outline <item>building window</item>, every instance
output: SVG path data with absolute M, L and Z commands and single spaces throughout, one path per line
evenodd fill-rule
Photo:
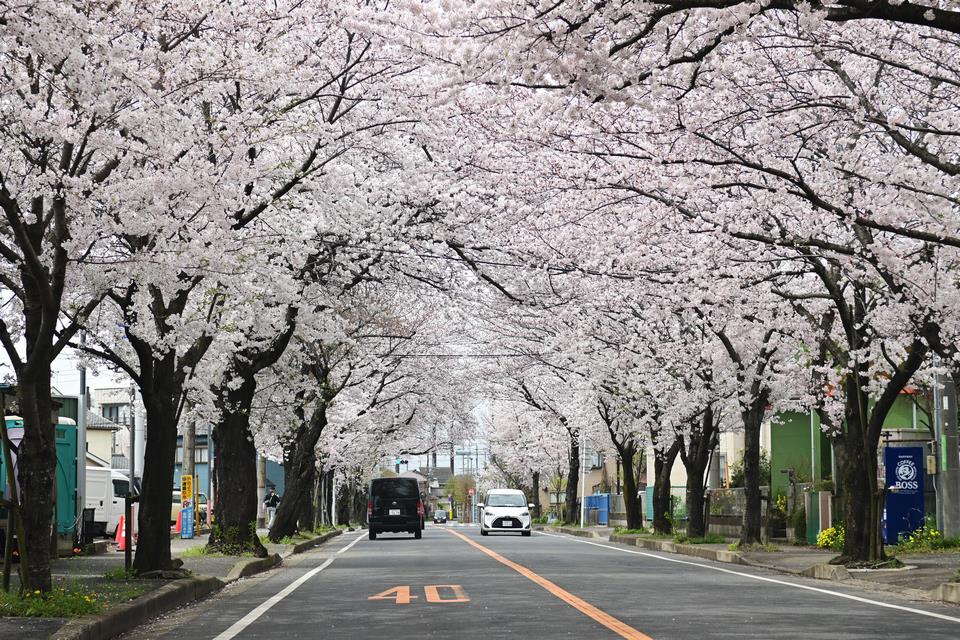
M 208 451 L 206 447 L 199 447 L 194 449 L 195 455 L 195 464 L 208 463 Z M 182 446 L 178 446 L 176 452 L 176 464 L 182 464 L 183 460 L 183 450 Z
M 126 406 L 122 404 L 105 404 L 101 406 L 101 415 L 105 418 L 117 424 L 123 424 L 126 412 L 126 411 L 121 410 Z
M 597 451 L 592 454 L 591 459 L 590 466 L 593 470 L 599 468 L 603 466 L 603 452 Z

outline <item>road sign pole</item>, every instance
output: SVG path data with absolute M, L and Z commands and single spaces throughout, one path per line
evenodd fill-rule
M 585 433 L 583 428 L 581 426 L 580 433 L 580 479 L 579 486 L 582 497 L 580 501 L 581 505 L 580 512 L 580 523 L 581 529 L 585 524 L 585 508 L 586 490 L 585 483 L 586 479 L 585 474 L 586 459 L 585 461 L 586 454 Z

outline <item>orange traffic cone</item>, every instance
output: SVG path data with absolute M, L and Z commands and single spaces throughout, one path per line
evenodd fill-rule
M 182 510 L 177 510 L 177 517 L 175 526 L 171 528 L 171 533 L 177 534 L 181 533 L 182 519 Z
M 125 536 L 125 531 L 126 525 L 125 520 L 125 516 L 121 515 L 117 529 L 116 538 L 116 542 L 118 546 L 118 551 L 126 551 Z

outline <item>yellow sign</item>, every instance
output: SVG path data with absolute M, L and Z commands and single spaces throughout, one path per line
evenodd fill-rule
M 181 475 L 181 500 L 183 501 L 188 500 L 193 501 L 193 475 Z

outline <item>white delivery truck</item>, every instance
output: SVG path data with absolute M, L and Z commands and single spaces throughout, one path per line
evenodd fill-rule
M 94 509 L 94 535 L 98 534 L 107 536 L 114 537 L 122 514 L 124 510 L 124 498 L 129 494 L 129 485 L 128 476 L 116 470 L 108 468 L 86 466 L 85 507 Z

